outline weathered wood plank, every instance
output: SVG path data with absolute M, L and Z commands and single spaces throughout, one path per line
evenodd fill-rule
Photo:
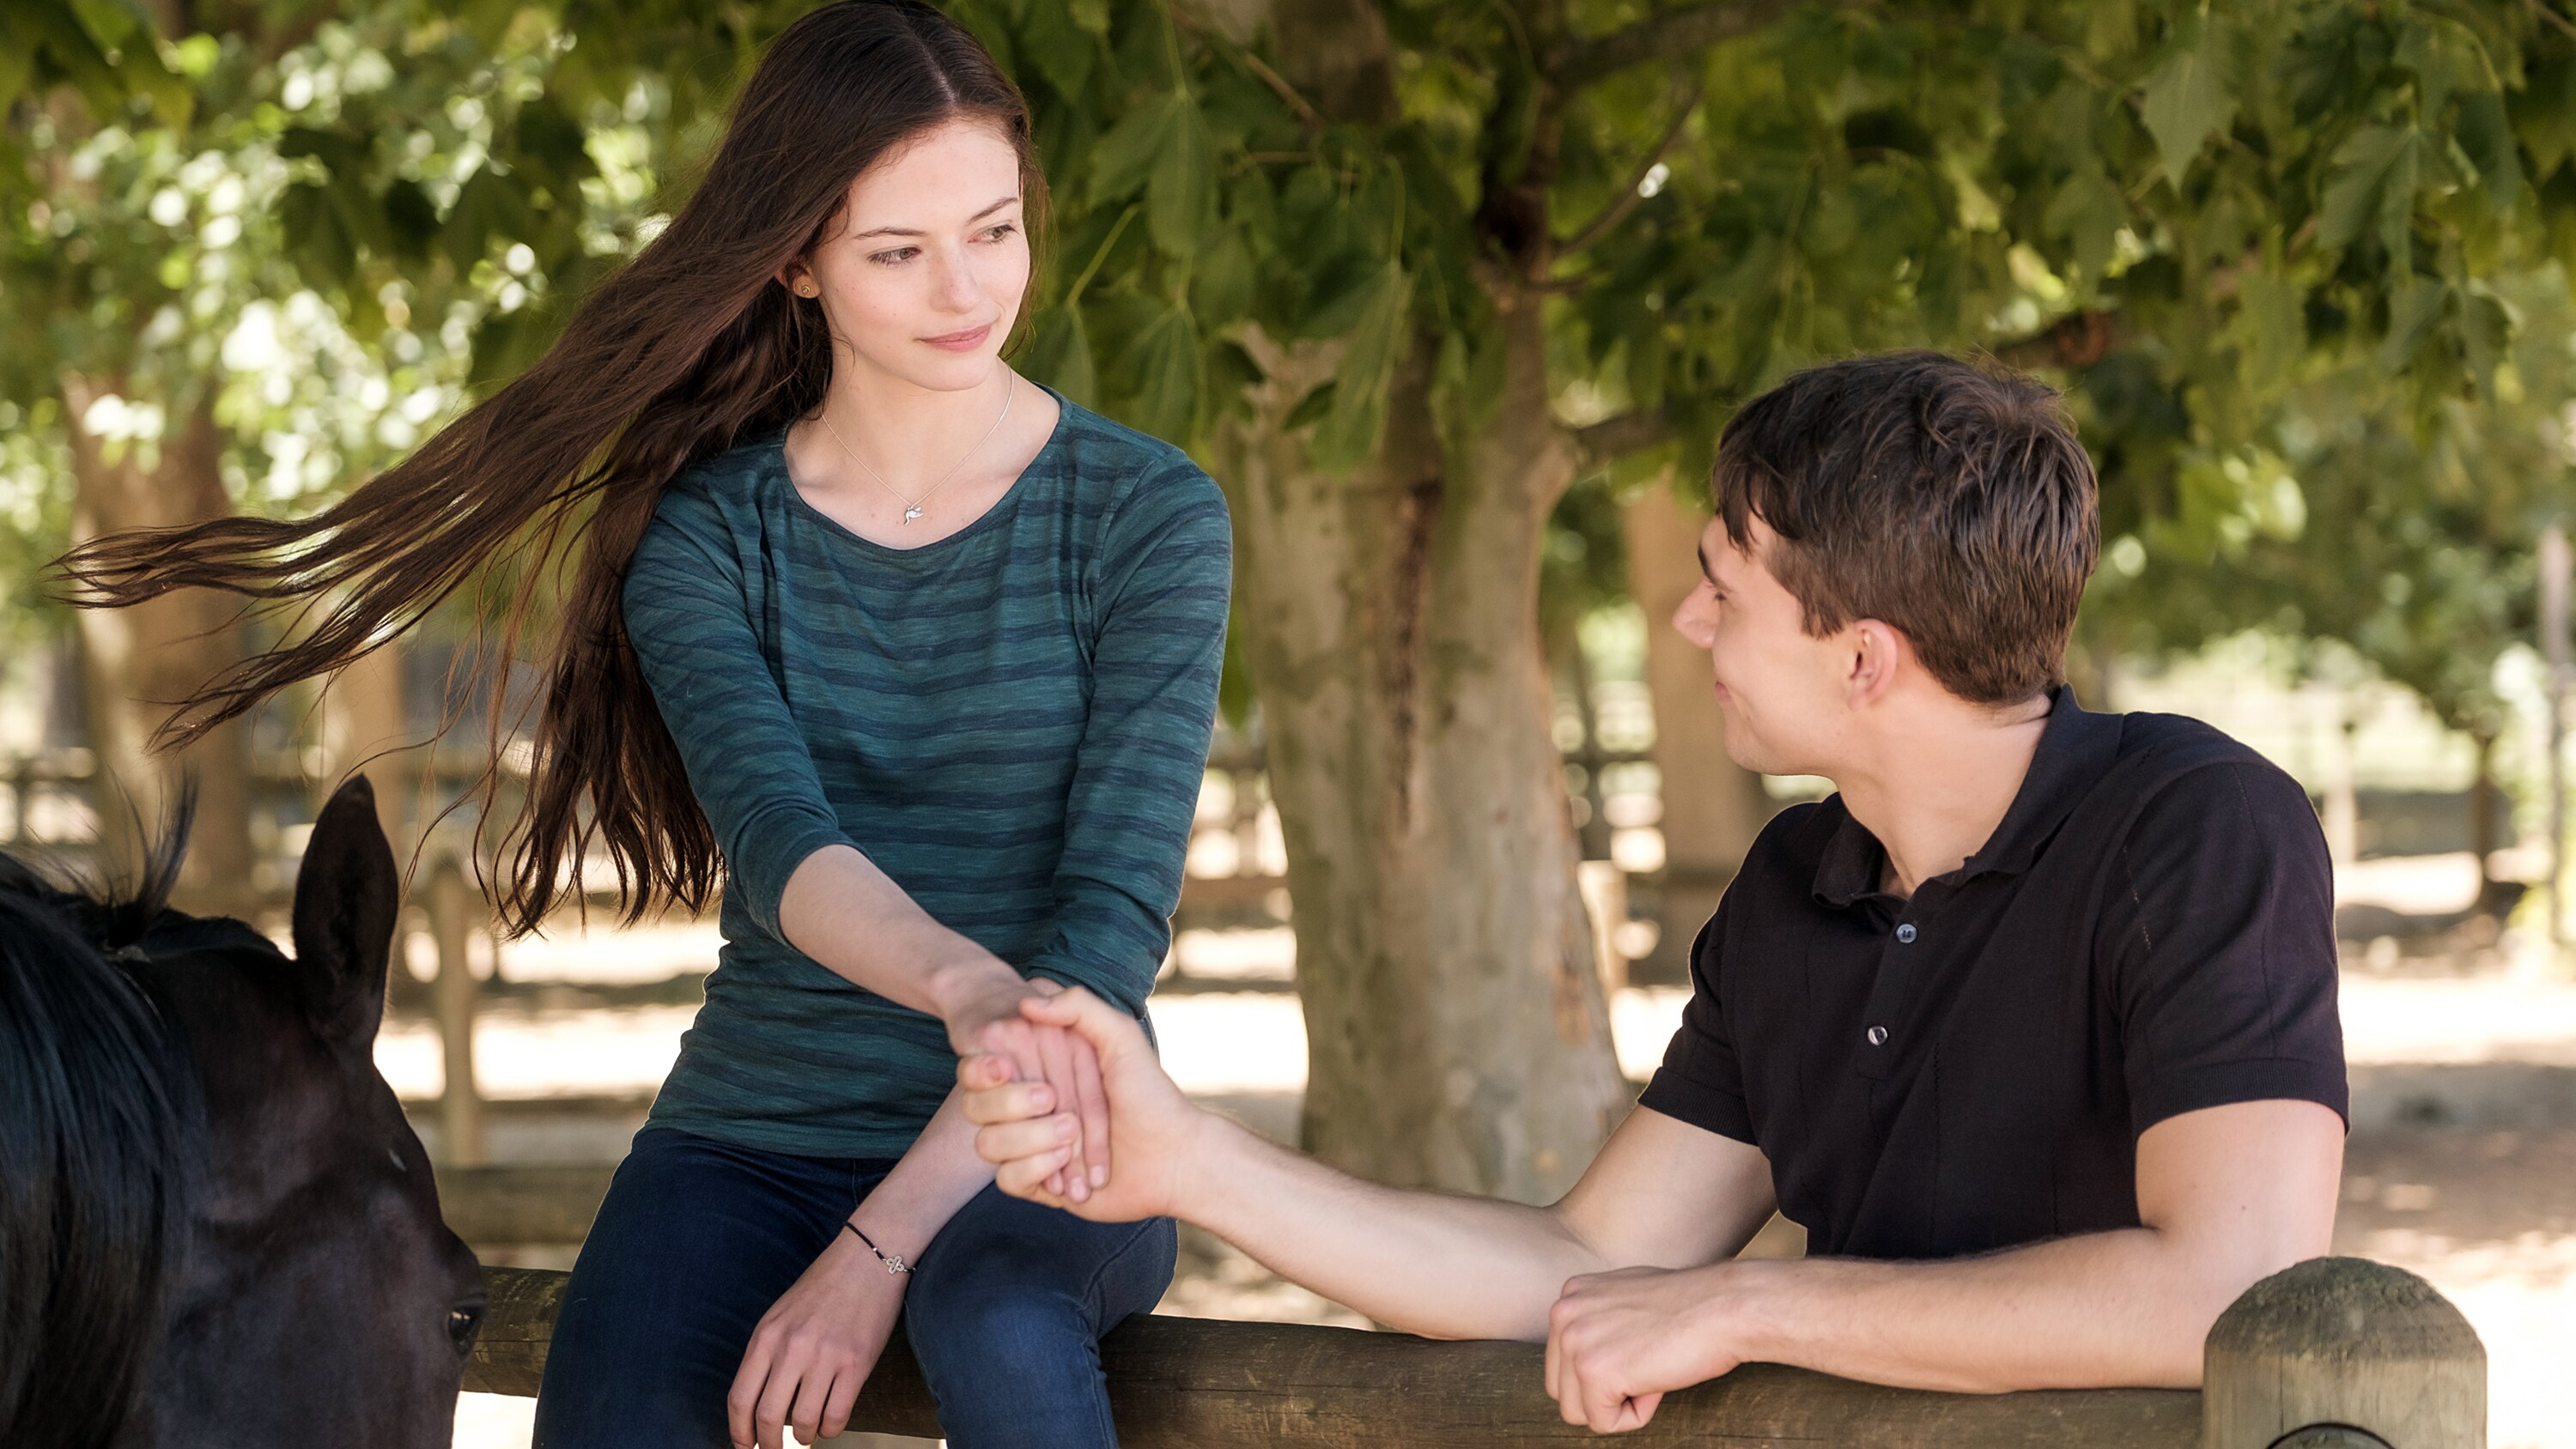
M 1424 1449 L 1598 1442 L 1589 1431 L 1562 1423 L 1543 1391 L 1541 1351 L 1533 1345 L 1489 1342 L 1448 1343 L 1346 1329 L 1146 1316 L 1122 1324 L 1101 1346 L 1122 1442 L 1134 1449 L 1222 1449 L 1226 1446 L 1306 1446 L 1311 1449 L 1397 1444 Z M 1775 1366 L 1753 1364 L 1710 1384 L 1668 1396 L 1649 1428 L 1621 1440 L 1634 1445 L 1846 1445 L 1861 1449 L 2056 1449 L 2078 1442 L 2099 1449 L 2190 1449 L 2201 1437 L 2198 1393 L 2134 1390 L 1971 1396 L 1888 1389 Z M 469 1391 L 534 1395 L 566 1275 L 532 1270 L 486 1269 L 491 1309 L 466 1375 Z M 861 1397 L 852 1428 L 929 1437 L 938 1433 L 933 1405 L 908 1350 L 897 1337 Z

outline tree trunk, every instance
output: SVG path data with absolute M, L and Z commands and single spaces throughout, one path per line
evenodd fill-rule
M 1533 306 L 1510 315 L 1505 392 L 1489 426 L 1445 449 L 1429 407 L 1430 341 L 1419 339 L 1394 380 L 1381 450 L 1346 479 L 1321 475 L 1282 421 L 1293 404 L 1332 374 L 1333 346 L 1280 347 L 1251 330 L 1243 339 L 1268 376 L 1251 391 L 1255 417 L 1226 427 L 1214 443 L 1238 532 L 1244 652 L 1265 719 L 1272 787 L 1285 828 L 1311 1064 L 1302 1126 L 1306 1147 L 1331 1162 L 1377 1181 L 1547 1201 L 1573 1182 L 1625 1107 L 1576 876 L 1577 848 L 1549 723 L 1551 702 L 1534 598 L 1544 523 L 1574 471 L 1571 441 L 1548 411 L 1539 320 Z
M 1736 765 L 1724 752 L 1722 719 L 1716 705 L 1709 657 L 1671 626 L 1672 615 L 1701 578 L 1695 551 L 1708 511 L 1688 506 L 1660 479 L 1644 488 L 1623 510 L 1623 535 L 1631 590 L 1645 616 L 1648 635 L 1648 678 L 1655 719 L 1653 754 L 1660 778 L 1665 862 L 1661 887 L 1660 932 L 1654 952 L 1640 963 L 1639 979 L 1678 983 L 1688 980 L 1688 950 L 1776 805 L 1763 790 L 1761 777 Z
M 2492 874 L 2491 855 L 2499 846 L 2498 794 L 2493 772 L 2494 734 L 2472 730 L 2475 763 L 2469 803 L 2469 841 L 2477 865 L 2478 889 L 2474 911 L 2490 921 L 2490 930 L 2505 911 L 2507 894 L 2519 896 L 2519 889 L 2503 888 Z
M 148 743 L 172 705 L 242 657 L 236 602 L 209 591 L 187 590 L 124 609 L 84 609 L 76 612 L 86 724 L 100 774 L 94 796 L 100 819 L 99 863 L 104 870 L 132 869 L 175 799 L 184 772 L 197 781 L 196 823 L 173 903 L 197 913 L 246 914 L 257 903 L 251 830 L 250 721 L 237 718 L 177 752 L 154 753 Z M 221 440 L 209 397 L 172 410 L 172 426 L 155 449 L 110 443 L 87 432 L 81 422 L 96 399 L 119 390 L 116 384 L 67 373 L 62 383 L 76 480 L 71 533 L 75 544 L 127 528 L 175 526 L 222 515 L 230 510 L 218 468 Z

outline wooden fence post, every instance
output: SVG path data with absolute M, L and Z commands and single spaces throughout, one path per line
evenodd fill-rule
M 2424 1279 L 2398 1268 L 2358 1258 L 2332 1257 L 2304 1262 L 2255 1284 L 2221 1316 L 2207 1338 L 2204 1364 L 2203 1449 L 2483 1449 L 2486 1442 L 2486 1358 L 2482 1343 L 2459 1311 Z
M 436 948 L 435 1013 L 443 1047 L 444 1079 L 440 1110 L 442 1162 L 460 1166 L 480 1165 L 486 1158 L 484 1119 L 475 1073 L 474 1030 L 478 988 L 467 958 L 468 935 L 476 925 L 474 907 L 479 904 L 459 862 L 452 857 L 440 861 L 430 879 L 426 902 Z

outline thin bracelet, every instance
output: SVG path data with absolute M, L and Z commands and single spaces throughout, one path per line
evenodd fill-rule
M 912 1271 L 900 1255 L 890 1254 L 879 1247 L 852 1222 L 845 1220 L 842 1226 L 855 1236 L 886 1265 L 887 1272 L 891 1275 L 905 1275 Z

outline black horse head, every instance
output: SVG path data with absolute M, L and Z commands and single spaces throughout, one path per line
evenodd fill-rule
M 483 1303 L 475 1259 L 442 1222 L 427 1157 L 373 1062 L 398 901 L 396 870 L 362 778 L 337 791 L 315 824 L 296 885 L 292 959 L 241 921 L 187 916 L 164 905 L 184 841 L 185 817 L 166 837 L 133 895 L 103 900 L 60 889 L 0 855 L 0 1443 L 17 1446 L 340 1445 L 442 1449 L 451 1442 L 455 1396 Z

